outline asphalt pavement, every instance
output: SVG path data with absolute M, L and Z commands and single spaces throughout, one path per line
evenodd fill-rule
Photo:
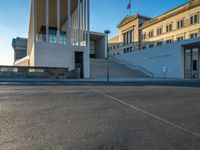
M 188 86 L 173 86 L 169 85 L 165 86 L 144 84 L 146 85 L 119 85 L 121 84 L 96 86 L 93 84 L 89 85 L 41 85 L 43 86 L 36 85 L 12 84 L 8 85 L 4 84 L 0 86 L 0 150 L 200 150 L 200 89 L 196 86 L 192 87 Z

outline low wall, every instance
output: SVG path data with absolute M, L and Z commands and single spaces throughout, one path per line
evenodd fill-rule
M 184 60 L 183 47 L 182 45 L 186 44 L 190 44 L 190 43 L 199 41 L 200 43 L 200 39 L 197 39 L 193 40 L 189 40 L 180 42 L 176 42 L 168 45 L 157 46 L 153 48 L 144 49 L 144 50 L 129 52 L 131 53 L 122 54 L 115 56 L 118 60 L 120 60 L 128 62 L 129 64 L 141 66 L 142 67 L 153 73 L 154 77 L 165 78 L 176 78 L 183 79 L 184 77 Z
M 15 79 L 13 78 L 20 79 L 24 79 L 28 78 L 33 79 L 67 79 L 68 77 L 68 69 L 66 68 L 56 68 L 38 67 L 34 67 L 10 66 L 0 66 L 0 78 L 10 78 Z

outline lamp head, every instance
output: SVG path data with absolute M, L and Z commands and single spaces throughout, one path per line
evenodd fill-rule
M 106 34 L 110 34 L 110 30 L 105 30 L 104 33 Z

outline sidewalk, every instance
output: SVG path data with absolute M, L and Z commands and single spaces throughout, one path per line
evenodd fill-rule
M 106 85 L 113 86 L 170 86 L 189 87 L 200 87 L 200 80 L 190 80 L 176 79 L 172 79 L 152 78 L 114 78 L 110 79 L 110 83 L 109 81 L 108 83 L 106 78 L 101 78 L 97 79 L 68 79 L 64 80 L 60 79 L 0 79 L 0 85 L 23 85 L 28 86 L 37 85 L 35 86 L 44 85 L 50 86 L 53 85 L 78 85 L 82 86 L 86 85 L 97 86 L 102 86 Z
M 67 82 L 65 83 L 70 82 L 107 82 L 107 78 L 88 79 L 5 79 L 7 78 L 3 79 L 0 78 L 0 82 Z M 156 80 L 156 82 L 163 81 L 200 81 L 200 80 L 191 80 L 175 79 L 171 79 L 155 78 L 110 78 L 110 82 L 153 82 L 151 81 L 155 82 Z

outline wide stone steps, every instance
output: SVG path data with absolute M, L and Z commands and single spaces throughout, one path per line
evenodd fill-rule
M 110 77 L 113 78 L 141 78 L 148 77 L 147 75 L 140 71 L 135 69 L 136 70 L 131 69 L 125 65 L 123 64 L 118 63 L 112 60 L 110 60 Z M 107 74 L 107 60 L 103 59 L 91 59 L 91 78 L 106 78 Z

